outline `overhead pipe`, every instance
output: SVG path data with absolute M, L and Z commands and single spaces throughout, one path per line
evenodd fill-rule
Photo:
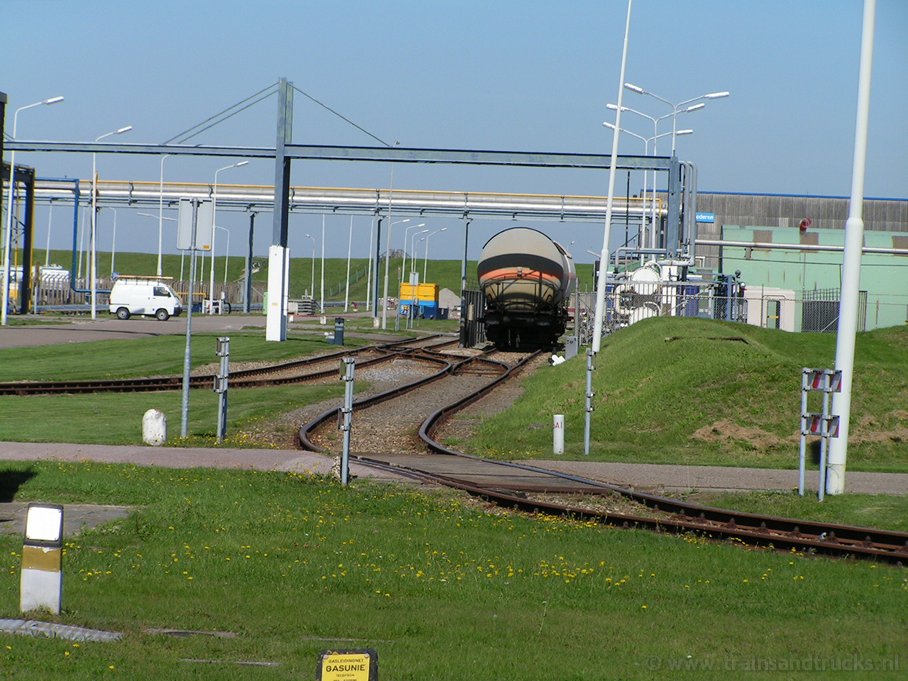
M 709 239 L 697 239 L 695 244 L 703 246 L 734 247 L 770 250 L 789 250 L 813 252 L 844 252 L 844 246 L 826 245 L 798 244 L 771 243 L 717 240 Z M 871 247 L 864 246 L 862 252 L 866 254 L 880 254 L 904 256 L 908 256 L 908 249 L 900 248 L 893 248 Z

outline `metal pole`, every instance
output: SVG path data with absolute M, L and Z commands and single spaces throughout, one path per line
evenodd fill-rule
M 91 306 L 91 317 L 94 321 L 97 317 L 96 299 L 97 295 L 96 272 L 96 233 L 97 213 L 98 209 L 97 204 L 97 183 L 96 154 L 92 153 L 92 185 L 91 208 L 91 221 L 89 246 L 90 258 L 89 267 Z
M 805 488 L 806 446 L 808 427 L 808 419 L 807 406 L 809 379 L 810 369 L 806 368 L 802 368 L 801 399 L 801 416 L 800 421 L 801 425 L 800 432 L 801 433 L 799 451 L 799 485 L 798 483 L 799 496 L 804 496 Z
M 346 279 L 346 283 L 344 307 L 344 312 L 348 311 L 349 301 L 350 277 L 352 241 L 353 217 L 351 214 L 348 232 L 348 247 L 347 260 Z
M 601 266 L 601 275 L 598 282 L 593 335 L 593 352 L 598 353 L 601 346 L 602 326 L 604 315 L 605 291 L 607 274 L 609 266 L 609 246 L 614 195 L 614 191 L 620 133 L 621 115 L 627 58 L 632 5 L 632 0 L 628 0 L 626 24 L 620 73 L 616 115 L 611 156 L 605 222 L 603 234 L 603 241 L 600 258 Z
M 591 416 L 593 409 L 593 404 L 592 400 L 594 393 L 592 389 L 593 359 L 593 353 L 592 349 L 587 349 L 587 356 L 586 387 L 585 404 L 585 413 L 584 444 L 584 454 L 589 456 L 590 441 Z
M 466 310 L 467 306 L 466 297 L 467 275 L 467 261 L 470 225 L 472 221 L 470 217 L 465 217 L 463 254 L 461 266 L 461 295 L 460 318 L 460 334 L 461 346 L 466 346 L 466 318 L 467 314 Z
M 826 479 L 827 455 L 829 444 L 828 417 L 829 417 L 830 374 L 830 370 L 824 370 L 822 387 L 823 393 L 822 430 L 821 448 L 818 483 L 818 499 L 821 503 L 824 499 L 826 491 Z
M 324 315 L 325 303 L 324 299 L 325 253 L 325 217 L 323 214 L 322 219 L 321 248 L 320 287 L 320 313 Z
M 370 222 L 370 228 L 369 239 L 367 249 L 368 262 L 367 266 L 366 289 L 366 311 L 370 310 L 372 306 L 372 288 L 371 284 L 372 280 L 373 250 L 372 249 L 373 238 L 375 223 L 374 215 Z
M 254 228 L 256 213 L 250 212 L 250 221 L 248 235 L 248 244 L 246 262 L 246 276 L 244 296 L 244 303 L 243 310 L 246 314 L 250 313 L 251 307 L 252 277 L 253 246 L 254 238 Z
M 383 218 L 379 215 L 377 222 L 376 229 L 375 254 L 374 255 L 375 265 L 373 273 L 374 278 L 373 293 L 372 302 L 373 300 L 373 319 L 378 319 L 380 268 L 381 234 L 381 230 Z
M 219 399 L 217 429 L 217 443 L 222 443 L 226 435 L 227 421 L 228 395 L 229 371 L 229 345 L 230 341 L 229 337 L 219 337 L 217 340 L 217 349 L 216 353 L 220 360 L 219 373 L 215 379 L 215 390 L 218 394 Z
M 344 405 L 342 409 L 343 417 L 343 444 L 341 464 L 341 481 L 343 486 L 347 486 L 349 479 L 349 461 L 350 445 L 352 430 L 352 420 L 353 402 L 355 359 L 354 357 L 343 357 L 344 372 L 342 379 L 345 383 L 345 394 Z
M 831 495 L 843 494 L 847 454 L 851 400 L 860 280 L 861 252 L 864 232 L 863 209 L 864 187 L 875 18 L 875 0 L 865 0 L 864 7 L 858 101 L 849 214 L 845 227 L 846 236 L 842 275 L 841 297 L 837 338 L 835 368 L 842 371 L 841 391 L 833 396 L 833 411 L 840 417 L 840 431 L 831 448 L 828 477 L 828 490 Z
M 161 157 L 160 168 L 159 193 L 159 223 L 158 246 L 158 253 L 156 273 L 158 277 L 162 277 L 162 258 L 163 236 L 163 194 L 164 172 L 164 162 L 171 155 L 167 154 Z
M 182 392 L 182 406 L 181 437 L 188 438 L 189 424 L 189 396 L 191 365 L 191 341 L 193 294 L 193 284 L 196 273 L 196 239 L 199 203 L 198 199 L 192 199 L 192 229 L 190 255 L 190 275 L 188 292 L 186 338 L 184 357 Z

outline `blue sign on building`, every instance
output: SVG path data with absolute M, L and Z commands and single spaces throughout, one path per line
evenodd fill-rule
M 715 223 L 715 213 L 709 212 L 697 212 L 695 218 L 696 216 L 696 222 L 701 223 Z

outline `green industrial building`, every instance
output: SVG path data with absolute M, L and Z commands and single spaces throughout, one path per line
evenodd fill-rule
M 708 269 L 729 274 L 740 272 L 747 301 L 747 322 L 765 327 L 797 331 L 836 331 L 848 201 L 842 198 L 713 194 L 699 194 L 697 198 L 698 219 L 704 215 L 711 221 L 697 225 L 697 261 Z M 903 324 L 908 320 L 908 200 L 870 199 L 864 202 L 865 229 L 860 284 L 859 328 L 865 330 Z

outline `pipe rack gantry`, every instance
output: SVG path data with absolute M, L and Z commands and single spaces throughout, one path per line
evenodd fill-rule
M 607 198 L 602 196 L 497 193 L 456 191 L 361 188 L 334 188 L 290 186 L 289 208 L 296 212 L 331 212 L 349 214 L 376 214 L 386 211 L 391 203 L 396 213 L 442 215 L 464 217 L 504 217 L 514 219 L 551 219 L 563 221 L 597 221 L 605 218 Z M 213 184 L 187 183 L 135 181 L 99 180 L 97 184 L 98 200 L 107 205 L 131 205 L 139 207 L 158 207 L 161 201 L 172 209 L 181 198 L 209 199 L 215 190 Z M 264 212 L 272 210 L 274 201 L 274 187 L 269 185 L 217 184 L 218 208 Z M 90 192 L 77 192 L 73 181 L 38 178 L 35 189 L 37 202 L 43 203 L 72 201 L 78 194 L 80 202 L 90 202 Z M 651 209 L 638 197 L 615 197 L 614 215 L 630 214 L 637 221 Z M 665 210 L 659 201 L 658 214 L 663 215 Z M 90 186 L 90 181 L 82 180 L 81 186 Z

